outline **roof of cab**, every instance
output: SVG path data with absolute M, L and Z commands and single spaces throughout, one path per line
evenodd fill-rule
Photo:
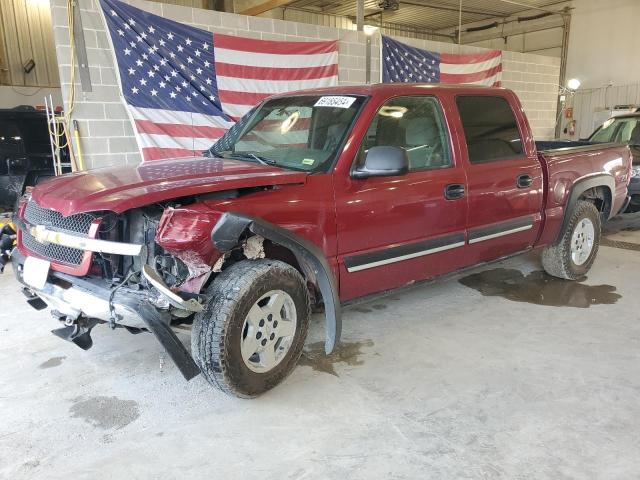
M 501 87 L 491 87 L 468 84 L 458 84 L 404 83 L 376 83 L 378 84 L 343 86 L 337 86 L 314 89 L 299 90 L 282 94 L 274 95 L 274 97 L 283 97 L 291 95 L 308 94 L 317 94 L 368 95 L 373 96 L 378 95 L 385 96 L 394 95 L 400 92 L 409 94 L 413 93 L 422 92 L 426 90 L 451 90 L 464 91 L 473 90 L 498 91 L 503 92 L 508 89 Z

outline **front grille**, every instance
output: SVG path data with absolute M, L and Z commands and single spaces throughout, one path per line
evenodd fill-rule
M 82 262 L 85 251 L 73 248 L 50 243 L 43 244 L 39 242 L 25 229 L 22 232 L 21 238 L 22 244 L 26 249 L 42 257 L 57 263 L 61 263 L 74 266 L 79 266 Z
M 93 215 L 85 213 L 77 214 L 65 217 L 60 213 L 56 211 L 41 207 L 31 199 L 27 205 L 24 214 L 24 218 L 30 225 L 43 225 L 51 229 L 64 232 L 71 233 L 78 235 L 87 236 L 91 225 L 95 218 Z
M 71 215 L 66 217 L 56 211 L 45 208 L 30 200 L 25 209 L 23 217 L 27 224 L 34 226 L 43 225 L 49 229 L 74 235 L 88 237 L 91 226 L 95 219 L 93 215 L 85 213 Z M 85 251 L 51 243 L 41 243 L 29 233 L 28 228 L 22 230 L 21 242 L 24 248 L 37 255 L 56 263 L 72 266 L 81 266 Z

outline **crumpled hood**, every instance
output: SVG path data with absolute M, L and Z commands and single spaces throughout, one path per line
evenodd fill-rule
M 180 197 L 239 188 L 301 183 L 305 182 L 307 173 L 285 170 L 280 168 L 242 161 L 227 159 L 195 157 L 191 158 L 146 162 L 137 166 L 104 168 L 70 174 L 48 180 L 33 188 L 32 197 L 40 206 L 56 210 L 65 216 L 85 212 L 107 210 L 119 213 L 134 208 Z

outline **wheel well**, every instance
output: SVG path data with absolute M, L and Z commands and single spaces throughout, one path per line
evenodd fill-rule
M 225 270 L 236 262 L 257 258 L 267 258 L 275 260 L 279 260 L 292 266 L 305 278 L 309 292 L 312 306 L 319 306 L 322 298 L 319 290 L 317 286 L 309 277 L 308 272 L 301 265 L 293 251 L 284 246 L 273 242 L 267 239 L 263 239 L 263 252 L 261 255 L 249 257 L 246 251 L 242 247 L 250 237 L 258 237 L 255 235 L 251 235 L 245 237 L 238 247 L 230 251 L 228 255 L 221 266 L 221 270 Z M 212 276 L 212 278 L 207 282 L 207 286 L 216 276 Z M 204 291 L 206 286 L 202 286 Z
M 593 203 L 601 214 L 602 223 L 609 219 L 612 206 L 612 200 L 609 188 L 602 186 L 597 186 L 589 189 L 582 193 L 578 199 L 579 200 L 584 200 Z
M 300 264 L 295 254 L 289 249 L 283 246 L 265 239 L 264 245 L 265 253 L 264 257 L 282 261 L 290 265 L 300 272 L 300 273 L 306 281 L 310 296 L 312 306 L 318 306 L 320 303 L 321 296 L 316 284 L 310 280 L 307 274 Z

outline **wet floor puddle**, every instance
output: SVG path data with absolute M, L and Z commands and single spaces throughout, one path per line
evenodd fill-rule
M 330 355 L 325 355 L 324 342 L 316 342 L 309 345 L 305 348 L 298 364 L 304 366 L 308 366 L 317 371 L 327 373 L 335 376 L 339 376 L 334 367 L 336 363 L 343 363 L 350 366 L 357 366 L 363 364 L 363 360 L 359 357 L 364 354 L 361 350 L 362 347 L 371 347 L 375 344 L 370 340 L 366 340 L 358 342 L 340 342 L 334 351 Z
M 513 301 L 548 306 L 586 308 L 595 305 L 616 303 L 621 298 L 621 294 L 615 293 L 616 287 L 609 285 L 586 285 L 577 281 L 562 280 L 551 276 L 542 271 L 534 271 L 525 275 L 517 269 L 496 268 L 469 275 L 460 279 L 460 283 L 479 292 L 484 296 L 498 296 Z
M 46 361 L 40 364 L 38 368 L 43 369 L 52 368 L 61 365 L 62 363 L 66 358 L 66 356 L 60 356 L 58 357 L 53 357 Z
M 80 397 L 74 399 L 74 404 L 70 407 L 69 411 L 72 417 L 79 418 L 96 427 L 103 429 L 119 429 L 123 428 L 138 418 L 140 414 L 137 402 L 130 400 L 123 400 L 114 396 L 110 397 L 104 396 L 96 396 L 88 398 Z
M 354 311 L 356 311 L 360 313 L 371 313 L 377 310 L 378 311 L 386 309 L 386 305 L 382 304 L 361 304 L 363 305 L 359 305 L 351 307 Z

